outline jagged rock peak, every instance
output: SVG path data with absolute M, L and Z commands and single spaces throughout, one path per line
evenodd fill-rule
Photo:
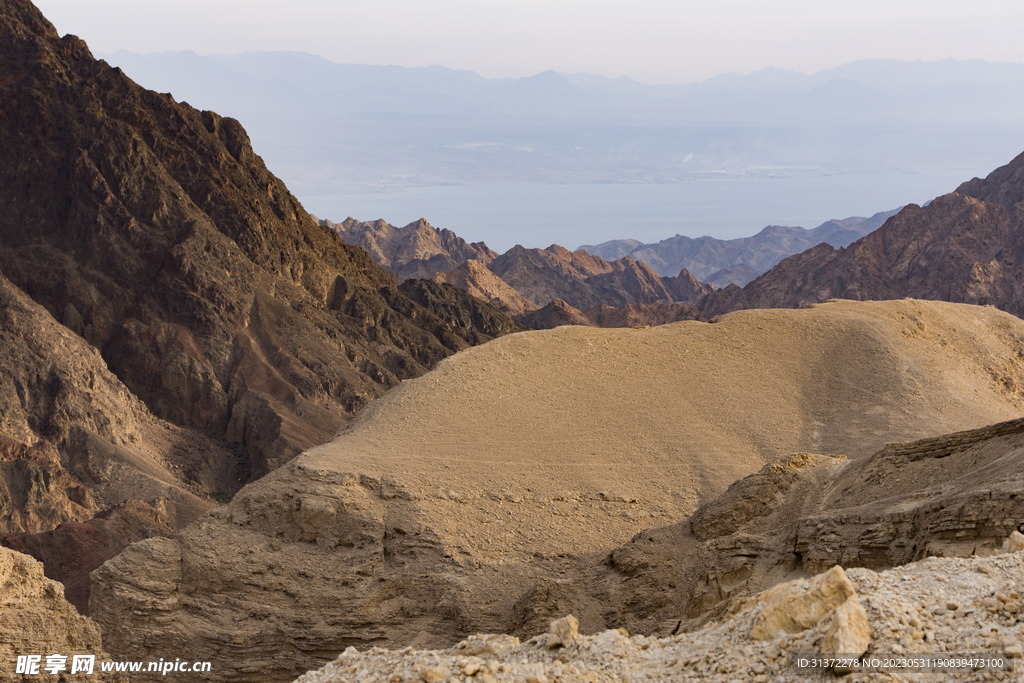
M 322 218 L 319 223 L 336 231 L 345 242 L 364 248 L 375 262 L 391 271 L 399 282 L 409 279 L 430 279 L 436 272 L 451 270 L 463 261 L 472 259 L 487 263 L 497 257 L 497 253 L 488 248 L 483 242 L 469 243 L 448 229 L 438 229 L 422 218 L 401 228 L 397 228 L 380 219 L 366 224 L 349 217 L 338 225 Z

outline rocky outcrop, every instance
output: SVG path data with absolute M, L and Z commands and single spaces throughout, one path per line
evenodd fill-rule
M 132 499 L 101 511 L 87 521 L 65 521 L 53 529 L 38 533 L 0 534 L 0 544 L 33 557 L 43 563 L 47 577 L 63 583 L 65 597 L 81 614 L 88 615 L 91 584 L 89 580 L 90 573 L 133 542 L 154 537 L 171 537 L 183 526 L 182 522 L 191 522 L 196 514 L 182 514 L 188 511 L 175 508 L 174 501 L 164 498 L 158 498 L 149 503 Z
M 437 337 L 443 340 L 451 336 L 449 343 L 455 345 L 463 341 L 480 344 L 502 335 L 524 331 L 528 329 L 513 320 L 499 308 L 455 286 L 430 280 L 407 280 L 398 287 L 399 293 L 435 316 L 444 326 L 436 326 L 430 321 L 423 325 Z M 400 310 L 401 302 L 396 298 L 394 307 Z M 409 315 L 414 318 L 417 314 L 410 306 Z
M 466 291 L 473 296 L 494 305 L 512 316 L 518 316 L 537 310 L 538 306 L 523 296 L 488 269 L 482 260 L 467 260 L 454 269 L 433 274 L 429 279 L 457 287 Z
M 868 458 L 849 460 L 800 453 L 780 460 L 733 484 L 721 497 L 699 509 L 689 520 L 673 527 L 645 532 L 610 556 L 620 577 L 607 576 L 607 589 L 631 604 L 631 614 L 621 625 L 648 632 L 680 623 L 692 625 L 723 614 L 740 600 L 795 573 L 816 574 L 836 565 L 880 570 L 933 557 L 985 557 L 1010 549 L 1024 518 L 1021 495 L 1024 490 L 1024 418 L 916 442 L 891 444 Z
M 786 259 L 741 290 L 713 292 L 700 306 L 707 317 L 725 311 L 757 307 L 796 307 L 837 297 L 863 300 L 911 297 L 995 306 L 1016 315 L 1024 314 L 1024 295 L 1019 284 L 1024 278 L 1018 267 L 1024 256 L 1024 218 L 1017 199 L 1024 193 L 1024 154 L 982 180 L 976 179 L 960 186 L 957 191 L 937 198 L 926 206 L 908 205 L 875 231 L 838 251 L 825 243 Z
M 579 326 L 506 336 L 447 359 L 424 377 L 403 383 L 360 413 L 333 442 L 311 450 L 247 488 L 172 539 L 156 538 L 137 543 L 93 573 L 92 614 L 103 627 L 106 647 L 120 654 L 184 647 L 215 664 L 211 680 L 286 680 L 325 662 L 347 647 L 443 647 L 479 631 L 526 637 L 571 612 L 583 634 L 619 627 L 646 633 L 670 633 L 682 620 L 695 627 L 750 595 L 803 571 L 817 572 L 838 564 L 905 563 L 946 542 L 945 528 L 962 541 L 947 552 L 968 553 L 1005 539 L 1015 503 L 1007 497 L 1022 469 L 1011 454 L 1004 484 L 985 462 L 958 479 L 980 451 L 921 461 L 899 459 L 864 470 L 854 493 L 844 493 L 845 474 L 855 464 L 889 462 L 872 454 L 891 440 L 907 441 L 1020 416 L 1024 395 L 1002 380 L 1020 363 L 1024 322 L 994 309 L 932 302 L 837 302 L 802 310 L 743 311 L 710 323 L 686 322 L 647 329 L 606 330 Z M 813 450 L 847 453 L 855 461 L 824 455 L 780 456 Z M 849 539 L 832 533 L 842 523 L 856 526 Z M 918 496 L 921 481 L 935 481 L 935 490 Z M 726 485 L 760 469 L 728 491 Z
M 44 560 L 48 577 L 65 583 L 68 599 L 85 613 L 89 594 L 88 573 L 132 542 L 158 534 L 172 534 L 215 505 L 213 494 L 238 489 L 240 476 L 233 455 L 211 439 L 158 419 L 109 371 L 97 349 L 59 322 L 0 275 L 0 474 L 0 543 Z
M 58 654 L 66 657 L 64 675 L 71 671 L 72 654 L 94 655 L 97 662 L 110 660 L 102 648 L 100 629 L 93 622 L 77 613 L 74 607 L 64 600 L 63 586 L 45 577 L 41 563 L 26 555 L 0 547 L 0 663 L 0 676 L 7 681 L 35 680 L 50 674 L 42 669 L 47 665 L 46 656 Z M 16 662 L 19 656 L 40 655 L 38 671 L 33 675 L 20 675 L 16 673 Z M 104 674 L 96 663 L 90 680 L 108 681 L 123 680 L 115 674 Z
M 629 257 L 646 262 L 657 272 L 665 276 L 685 270 L 721 289 L 731 283 L 742 286 L 786 257 L 801 252 L 818 244 L 825 243 L 837 248 L 844 247 L 878 228 L 899 210 L 876 213 L 869 218 L 854 217 L 841 220 L 830 220 L 811 230 L 798 227 L 768 226 L 752 237 L 725 240 L 709 237 L 693 238 L 677 235 L 657 243 L 643 244 L 633 240 L 617 240 L 596 245 L 586 245 L 578 248 L 609 260 Z
M 364 248 L 374 261 L 392 273 L 398 283 L 411 279 L 432 279 L 435 273 L 452 270 L 468 260 L 478 261 L 486 265 L 499 256 L 482 242 L 468 243 L 450 230 L 434 228 L 424 218 L 398 229 L 382 220 L 365 223 L 350 218 L 339 224 L 316 218 L 320 225 L 328 227 L 337 232 L 345 242 Z
M 459 675 L 483 683 L 562 681 L 569 683 L 658 680 L 731 682 L 736 681 L 800 683 L 804 681 L 835 681 L 838 675 L 850 674 L 853 681 L 886 680 L 899 678 L 972 681 L 1011 680 L 1024 648 L 1020 625 L 1020 586 L 1024 579 L 1024 557 L 1019 553 L 996 558 L 934 559 L 879 573 L 864 569 L 843 570 L 836 567 L 820 577 L 783 584 L 743 604 L 735 613 L 694 632 L 660 638 L 630 634 L 625 628 L 578 636 L 565 643 L 558 631 L 571 616 L 552 622 L 547 632 L 526 640 L 495 634 L 471 636 L 446 650 L 347 650 L 322 669 L 302 675 L 295 683 L 342 683 L 354 673 L 369 679 L 436 680 Z M 753 637 L 770 612 L 799 627 L 771 638 Z M 892 660 L 924 658 L 953 659 L 966 654 L 992 662 L 933 662 L 924 666 Z M 834 662 L 834 654 L 848 660 L 863 654 L 870 662 L 865 666 Z M 830 586 L 842 589 L 833 594 L 848 596 L 836 603 L 819 599 Z
M 182 513 L 176 521 L 183 526 L 213 505 L 208 496 L 220 489 L 228 489 L 238 478 L 229 453 L 208 438 L 154 417 L 107 368 L 99 352 L 0 276 L 0 326 L 4 343 L 0 345 L 0 404 L 4 420 L 0 437 L 0 511 L 0 533 L 47 531 L 66 521 L 84 521 L 99 510 L 133 499 L 173 498 Z

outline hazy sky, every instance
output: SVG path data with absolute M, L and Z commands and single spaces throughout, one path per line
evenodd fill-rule
M 335 62 L 413 66 L 439 65 L 476 71 L 485 77 L 528 76 L 549 69 L 629 76 L 647 82 L 689 82 L 731 71 L 748 72 L 771 66 L 811 73 L 865 57 L 928 61 L 948 58 L 1024 62 L 1024 42 L 1019 37 L 1024 21 L 1024 3 L 1016 0 L 792 0 L 293 0 L 34 0 L 60 33 L 74 33 L 87 41 L 95 52 L 108 53 L 122 48 L 135 52 L 192 50 L 201 54 L 265 50 L 294 50 L 315 53 Z

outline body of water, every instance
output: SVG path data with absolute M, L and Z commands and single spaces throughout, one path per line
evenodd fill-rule
M 992 171 L 968 169 L 915 173 L 846 174 L 763 178 L 723 178 L 674 183 L 598 184 L 514 184 L 417 187 L 393 192 L 299 197 L 305 208 L 319 217 L 339 222 L 349 216 L 365 222 L 381 218 L 399 228 L 422 217 L 436 227 L 450 229 L 468 241 L 482 241 L 500 253 L 519 243 L 527 247 L 546 247 L 555 243 L 574 250 L 579 245 L 631 238 L 649 244 L 678 234 L 696 237 L 705 235 L 723 239 L 751 236 L 769 224 L 813 228 L 828 220 L 869 215 L 911 203 L 923 204 L 939 195 L 953 191 L 962 182 Z

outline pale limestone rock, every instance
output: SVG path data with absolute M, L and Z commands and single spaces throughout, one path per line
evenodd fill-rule
M 832 655 L 849 655 L 858 657 L 866 652 L 871 640 L 871 630 L 867 617 L 866 611 L 856 595 L 852 595 L 833 612 L 830 626 L 826 634 L 821 654 Z
M 481 634 L 471 636 L 455 646 L 462 654 L 471 656 L 489 654 L 501 656 L 520 644 L 520 638 L 503 634 Z
M 548 648 L 568 646 L 571 642 L 577 638 L 579 622 L 573 615 L 568 615 L 551 622 L 549 630 L 550 636 L 548 642 Z
M 1004 542 L 1003 547 L 1004 552 L 1014 553 L 1024 550 L 1024 535 L 1015 529 Z
M 420 677 L 424 683 L 437 683 L 447 678 L 451 674 L 445 667 L 425 667 L 420 672 Z
M 755 619 L 750 635 L 753 640 L 769 640 L 782 633 L 798 633 L 812 627 L 833 610 L 855 594 L 854 588 L 841 567 L 836 566 L 828 571 L 813 578 L 809 581 L 803 580 L 782 584 L 765 592 L 757 600 L 765 605 Z

